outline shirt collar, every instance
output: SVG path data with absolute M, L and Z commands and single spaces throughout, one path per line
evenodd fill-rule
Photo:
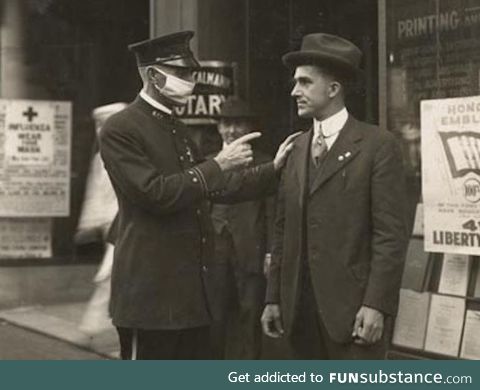
M 169 115 L 172 115 L 172 110 L 155 100 L 147 94 L 145 90 L 141 90 L 140 94 L 139 94 L 142 99 L 155 108 Z
M 324 136 L 325 137 L 329 137 L 334 135 L 340 131 L 344 126 L 348 119 L 348 112 L 345 107 L 335 114 L 322 121 L 318 121 L 318 120 L 314 118 L 314 132 L 318 134 L 320 127 Z

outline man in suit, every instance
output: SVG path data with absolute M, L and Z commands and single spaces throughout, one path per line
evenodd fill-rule
M 265 293 L 264 263 L 269 245 L 269 235 L 272 222 L 273 198 L 262 198 L 230 205 L 222 204 L 213 204 L 211 213 L 215 232 L 215 264 L 211 266 L 212 285 L 216 302 L 214 311 L 217 320 L 212 327 L 211 339 L 214 359 L 256 359 L 260 358 L 262 334 L 260 320 L 263 308 Z M 237 97 L 230 97 L 222 104 L 218 127 L 218 131 L 223 141 L 223 149 L 240 137 L 252 132 L 256 127 L 256 116 L 248 104 Z M 253 152 L 253 165 L 258 165 L 272 161 L 271 157 L 257 149 Z
M 273 338 L 287 334 L 298 357 L 305 359 L 383 359 L 388 343 L 392 317 L 396 314 L 407 239 L 404 204 L 405 200 L 404 177 L 400 152 L 393 135 L 386 130 L 356 120 L 347 110 L 344 103 L 346 88 L 359 72 L 361 52 L 353 43 L 337 36 L 321 33 L 304 36 L 300 51 L 288 53 L 283 58 L 284 63 L 294 71 L 294 85 L 291 95 L 296 99 L 298 116 L 313 119 L 313 127 L 297 139 L 282 174 L 279 193 L 272 253 L 272 262 L 267 287 L 266 306 L 261 319 L 265 333 Z
M 113 228 L 115 245 L 110 310 L 113 322 L 119 332 L 122 359 L 193 359 L 209 357 L 208 346 L 209 325 L 211 321 L 210 303 L 207 294 L 208 261 L 213 257 L 213 229 L 209 214 L 207 199 L 222 198 L 230 181 L 226 173 L 251 164 L 253 157 L 249 141 L 259 136 L 259 133 L 249 134 L 231 143 L 212 159 L 205 161 L 188 135 L 185 126 L 171 114 L 174 106 L 186 104 L 194 86 L 192 69 L 199 65 L 188 46 L 194 32 L 185 31 L 133 44 L 129 48 L 135 53 L 139 71 L 145 85 L 136 100 L 125 109 L 109 118 L 100 133 L 100 147 L 101 155 L 118 199 L 119 213 Z M 267 192 L 276 182 L 275 171 L 279 169 L 290 146 L 282 145 L 280 153 L 274 162 L 250 169 L 234 179 L 235 189 L 254 188 L 248 194 Z

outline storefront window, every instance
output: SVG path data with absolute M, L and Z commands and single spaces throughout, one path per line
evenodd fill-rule
M 389 127 L 401 141 L 409 185 L 410 215 L 413 227 L 405 264 L 400 301 L 393 339 L 394 349 L 398 349 L 404 358 L 413 355 L 431 358 L 446 358 L 478 359 L 478 330 L 471 319 L 478 315 L 479 283 L 480 279 L 477 236 L 479 208 L 478 153 L 478 106 L 480 59 L 480 0 L 386 0 L 386 8 L 387 117 Z
M 480 29 L 480 0 L 430 0 L 426 1 L 408 0 L 387 0 L 386 5 L 387 19 L 387 57 L 388 127 L 402 139 L 404 158 L 408 173 L 410 188 L 411 207 L 413 211 L 420 196 L 421 166 L 420 139 L 420 102 L 424 99 L 436 99 L 477 95 L 479 91 L 480 45 L 479 35 Z

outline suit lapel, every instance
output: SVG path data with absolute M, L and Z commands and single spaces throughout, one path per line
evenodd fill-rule
M 313 127 L 305 133 L 299 137 L 295 145 L 295 153 L 291 155 L 294 159 L 294 164 L 295 174 L 298 181 L 300 201 L 300 205 L 303 205 L 305 196 L 305 192 L 308 181 L 307 173 L 307 169 L 308 159 L 310 154 L 309 149 L 313 132 Z
M 363 137 L 361 132 L 356 125 L 357 121 L 350 115 L 344 127 L 341 131 L 337 139 L 330 150 L 329 150 L 320 172 L 315 178 L 310 189 L 310 196 L 317 190 L 331 177 L 341 169 L 352 161 L 360 151 L 360 142 Z

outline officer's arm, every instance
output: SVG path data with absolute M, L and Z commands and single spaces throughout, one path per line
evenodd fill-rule
M 208 193 L 222 189 L 224 185 L 224 175 L 215 161 L 211 160 L 203 162 L 183 172 L 169 175 L 164 175 L 155 168 L 144 151 L 141 141 L 137 139 L 135 135 L 127 131 L 121 131 L 111 127 L 104 129 L 100 135 L 100 152 L 107 171 L 116 189 L 131 202 L 153 213 L 161 214 L 170 213 L 189 206 L 202 199 L 206 198 Z
M 257 199 L 261 197 L 266 197 L 275 194 L 278 188 L 280 173 L 290 153 L 294 146 L 295 140 L 302 132 L 297 132 L 288 136 L 279 147 L 274 160 L 254 167 L 237 172 L 230 173 L 226 175 L 226 189 L 217 193 L 212 193 L 211 196 L 214 202 L 225 203 L 232 203 Z
M 279 179 L 279 175 L 275 170 L 273 162 L 269 162 L 235 172 L 229 172 L 225 174 L 225 185 L 223 189 L 209 192 L 210 199 L 215 203 L 226 203 L 228 204 L 253 200 L 266 197 L 275 194 L 278 188 Z

